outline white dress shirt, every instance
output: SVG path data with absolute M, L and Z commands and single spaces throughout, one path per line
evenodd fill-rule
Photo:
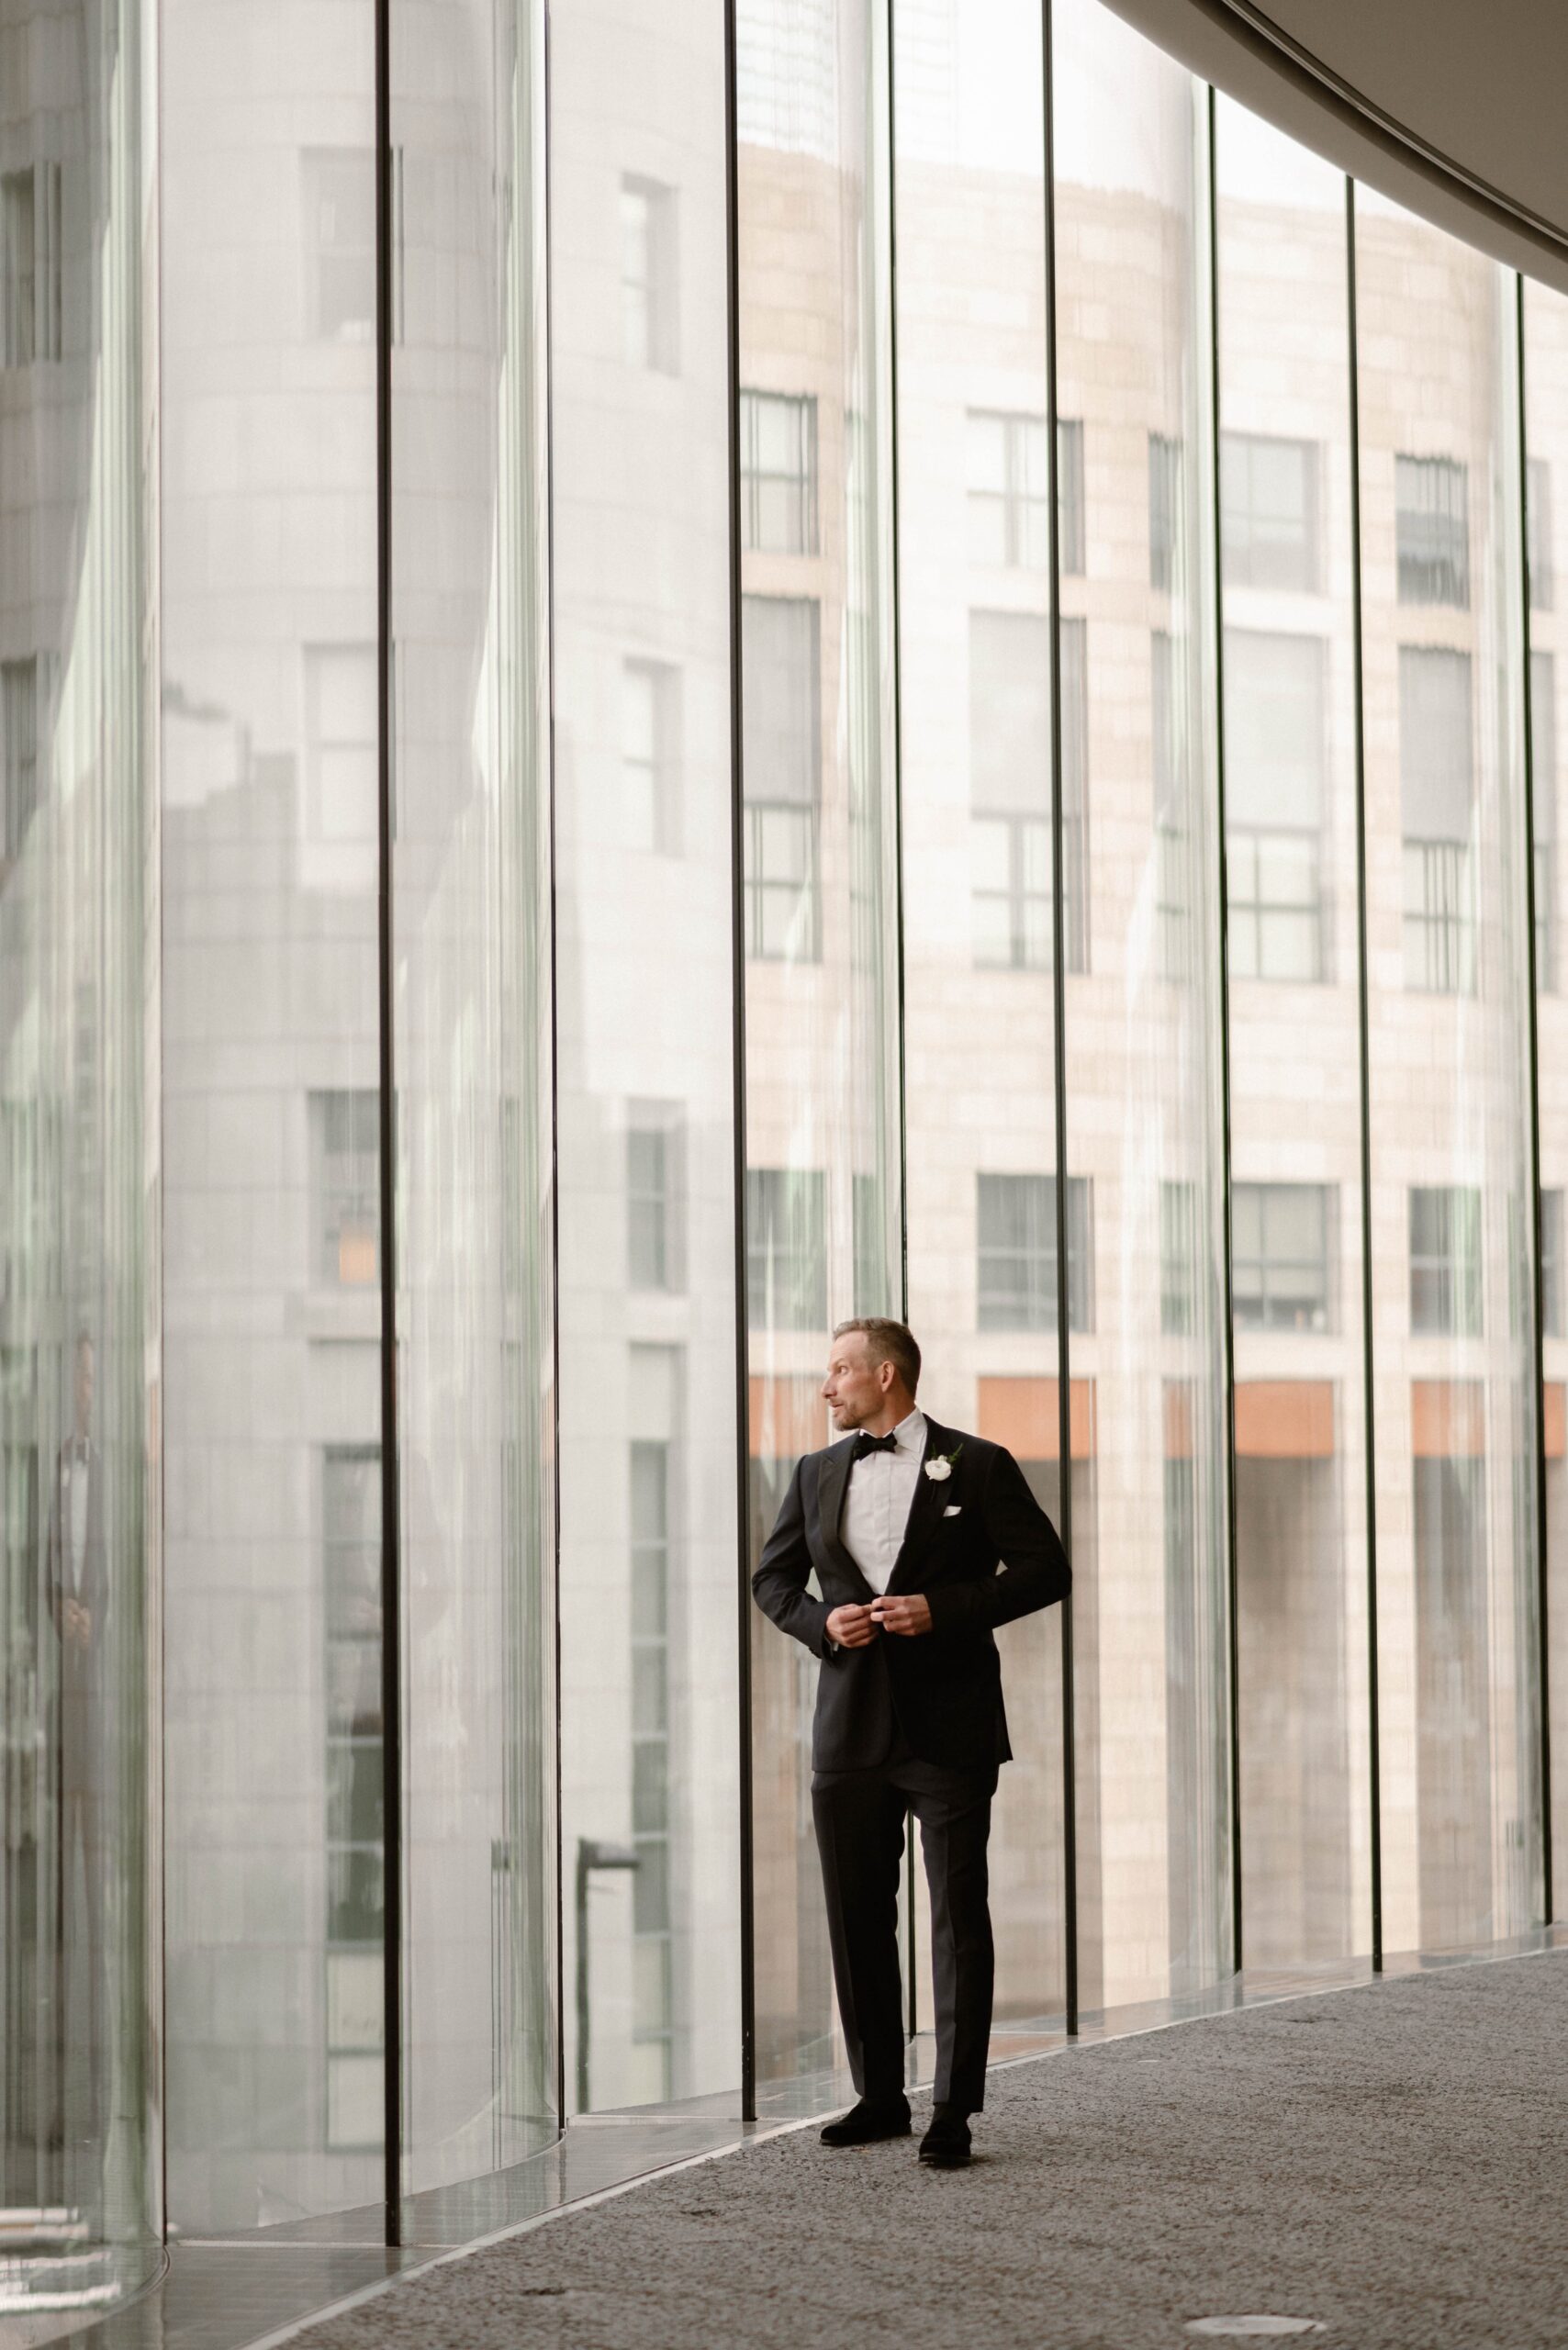
M 869 1453 L 853 1464 L 841 1515 L 840 1539 L 876 1594 L 885 1593 L 902 1545 L 916 1491 L 926 1439 L 926 1420 L 917 1407 L 894 1430 L 896 1449 Z

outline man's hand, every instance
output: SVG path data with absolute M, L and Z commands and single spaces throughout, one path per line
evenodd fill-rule
M 885 1595 L 876 1600 L 868 1612 L 873 1621 L 889 1633 L 905 1637 L 913 1637 L 928 1633 L 932 1627 L 932 1616 L 927 1599 L 920 1595 L 893 1596 Z
M 868 1606 L 846 1605 L 834 1608 L 827 1619 L 825 1628 L 827 1638 L 842 1647 L 857 1648 L 869 1644 L 875 1635 L 872 1608 Z

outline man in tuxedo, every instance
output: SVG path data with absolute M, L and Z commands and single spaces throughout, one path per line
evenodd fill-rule
M 970 2160 L 969 2116 L 982 2109 L 994 1977 L 986 1866 L 991 1806 L 1000 1764 L 1010 1758 L 994 1629 L 1067 1596 L 1071 1576 L 1058 1537 L 1004 1447 L 930 1421 L 915 1404 L 921 1351 L 902 1323 L 865 1317 L 838 1326 L 822 1393 L 842 1439 L 801 1460 L 752 1581 L 755 1597 L 770 1618 L 823 1660 L 813 1728 L 812 1799 L 839 2006 L 858 2103 L 821 2133 L 827 2145 L 856 2145 L 910 2133 L 896 1908 L 906 1814 L 919 1818 L 931 1900 L 937 2049 L 933 2119 L 919 2156 L 937 2167 L 958 2167 Z M 821 1598 L 806 1588 L 814 1571 Z

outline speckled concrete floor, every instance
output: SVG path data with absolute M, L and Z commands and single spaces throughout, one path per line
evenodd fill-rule
M 696 2345 L 975 2345 L 1009 2350 L 1176 2350 L 1198 2318 L 1260 2313 L 1313 2320 L 1323 2331 L 1299 2338 L 1336 2350 L 1558 2350 L 1568 2344 L 1568 1953 L 1412 1976 L 1080 2048 L 994 2076 L 969 2171 L 934 2175 L 918 2167 L 913 2141 L 834 2154 L 809 2129 L 656 2180 L 407 2281 L 298 2337 L 306 2350 L 478 2350 L 525 2344 L 589 2350 L 696 2350 Z

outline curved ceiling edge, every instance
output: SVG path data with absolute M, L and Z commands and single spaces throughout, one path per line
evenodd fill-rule
M 1105 0 L 1114 12 L 1208 82 L 1364 184 L 1504 263 L 1568 293 L 1568 235 L 1479 179 L 1397 123 L 1279 28 L 1249 0 Z

